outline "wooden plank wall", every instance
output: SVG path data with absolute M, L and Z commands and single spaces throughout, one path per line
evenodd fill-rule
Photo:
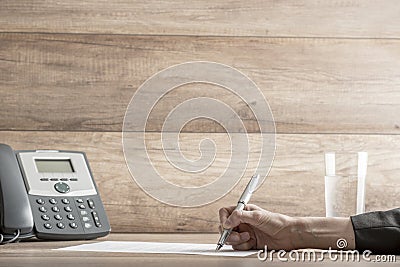
M 181 1 L 66 1 L 18 1 L 0 0 L 0 141 L 18 149 L 56 148 L 86 151 L 110 219 L 114 232 L 133 232 L 216 231 L 218 207 L 234 204 L 243 187 L 243 182 L 227 195 L 216 202 L 199 208 L 177 208 L 162 204 L 146 195 L 133 181 L 124 160 L 121 141 L 123 117 L 130 99 L 141 84 L 153 74 L 174 64 L 197 60 L 215 61 L 235 67 L 250 77 L 260 88 L 271 106 L 277 126 L 276 155 L 269 177 L 253 198 L 253 202 L 273 211 L 302 216 L 324 216 L 323 152 L 327 150 L 364 150 L 369 152 L 366 210 L 386 209 L 399 206 L 400 180 L 400 22 L 400 5 L 397 1 L 355 0 L 315 1 Z M 252 144 L 257 144 L 258 128 L 247 106 L 225 91 L 211 86 L 204 86 L 194 90 L 190 87 L 179 88 L 166 96 L 149 119 L 148 147 L 161 172 L 170 178 L 176 175 L 160 151 L 159 134 L 163 120 L 173 106 L 187 99 L 198 96 L 210 96 L 227 102 L 244 119 Z M 198 153 L 196 141 L 206 136 L 220 143 L 222 162 L 228 158 L 225 134 L 219 125 L 209 121 L 196 121 L 183 128 L 182 150 L 193 157 Z M 207 181 L 220 173 L 223 167 L 216 165 L 201 181 Z M 251 175 L 250 168 L 244 175 Z

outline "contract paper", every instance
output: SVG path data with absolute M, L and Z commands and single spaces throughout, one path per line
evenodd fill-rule
M 257 251 L 234 251 L 231 246 L 226 245 L 218 252 L 215 251 L 216 244 L 205 244 L 183 243 L 170 243 L 148 242 L 104 241 L 100 242 L 80 245 L 56 249 L 56 250 L 73 251 L 81 251 L 104 252 L 114 252 L 137 253 L 145 253 L 168 254 L 190 254 L 214 256 L 246 257 L 257 253 Z

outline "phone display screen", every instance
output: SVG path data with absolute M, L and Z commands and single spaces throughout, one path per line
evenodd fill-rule
M 40 173 L 70 173 L 74 172 L 71 161 L 69 159 L 63 160 L 40 159 L 35 159 L 35 163 L 38 171 Z

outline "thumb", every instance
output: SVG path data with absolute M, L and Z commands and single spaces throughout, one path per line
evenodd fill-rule
M 238 226 L 239 224 L 244 223 L 255 226 L 259 226 L 264 222 L 262 221 L 268 220 L 268 216 L 267 214 L 263 214 L 263 212 L 258 210 L 249 211 L 243 210 L 234 210 L 232 213 L 225 222 L 224 221 L 223 227 L 227 229 L 233 228 Z

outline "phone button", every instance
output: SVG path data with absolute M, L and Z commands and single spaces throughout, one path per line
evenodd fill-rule
M 53 198 L 51 198 L 50 200 L 49 198 L 49 203 L 53 204 L 57 204 L 57 200 Z
M 51 229 L 52 227 L 53 226 L 49 223 L 45 223 L 44 226 L 46 229 Z
M 73 222 L 69 224 L 71 228 L 75 229 L 79 226 L 74 222 Z
M 61 229 L 64 229 L 65 227 L 65 225 L 63 223 L 59 222 L 58 224 L 57 222 L 57 227 Z
M 65 206 L 67 207 L 64 207 L 64 210 L 67 212 L 71 212 L 72 210 L 73 209 L 69 206 Z
M 85 209 L 86 208 L 85 205 L 82 204 L 78 206 L 80 209 Z
M 91 199 L 89 199 L 87 200 L 89 208 L 94 209 L 95 208 L 94 201 Z
M 90 223 L 86 223 L 84 224 L 85 228 L 87 228 L 88 229 L 92 227 L 92 224 Z
M 53 206 L 55 207 L 52 207 L 52 210 L 55 212 L 59 212 L 60 211 L 58 207 L 57 206 Z
M 96 226 L 97 227 L 101 227 L 101 225 L 100 220 L 96 211 L 93 211 L 92 214 L 93 219 Z
M 72 215 L 74 214 L 68 214 L 67 217 L 69 220 L 73 220 L 76 218 Z
M 65 204 L 69 204 L 70 202 L 68 199 L 64 198 L 63 200 L 62 198 L 62 203 Z
M 76 200 L 78 203 L 83 203 L 84 202 L 83 199 L 79 198 Z
M 60 193 L 67 193 L 71 190 L 70 189 L 69 185 L 63 182 L 59 182 L 54 185 L 55 190 Z
M 47 221 L 51 218 L 47 215 L 45 214 L 44 214 L 40 217 L 44 220 Z
M 62 220 L 62 216 L 58 214 L 57 214 L 53 217 L 57 220 Z
M 42 207 L 39 207 L 39 211 L 44 212 L 42 213 L 47 212 L 47 210 L 44 206 L 40 206 Z
M 36 200 L 37 203 L 41 205 L 43 205 L 45 203 L 43 199 L 40 198 Z

